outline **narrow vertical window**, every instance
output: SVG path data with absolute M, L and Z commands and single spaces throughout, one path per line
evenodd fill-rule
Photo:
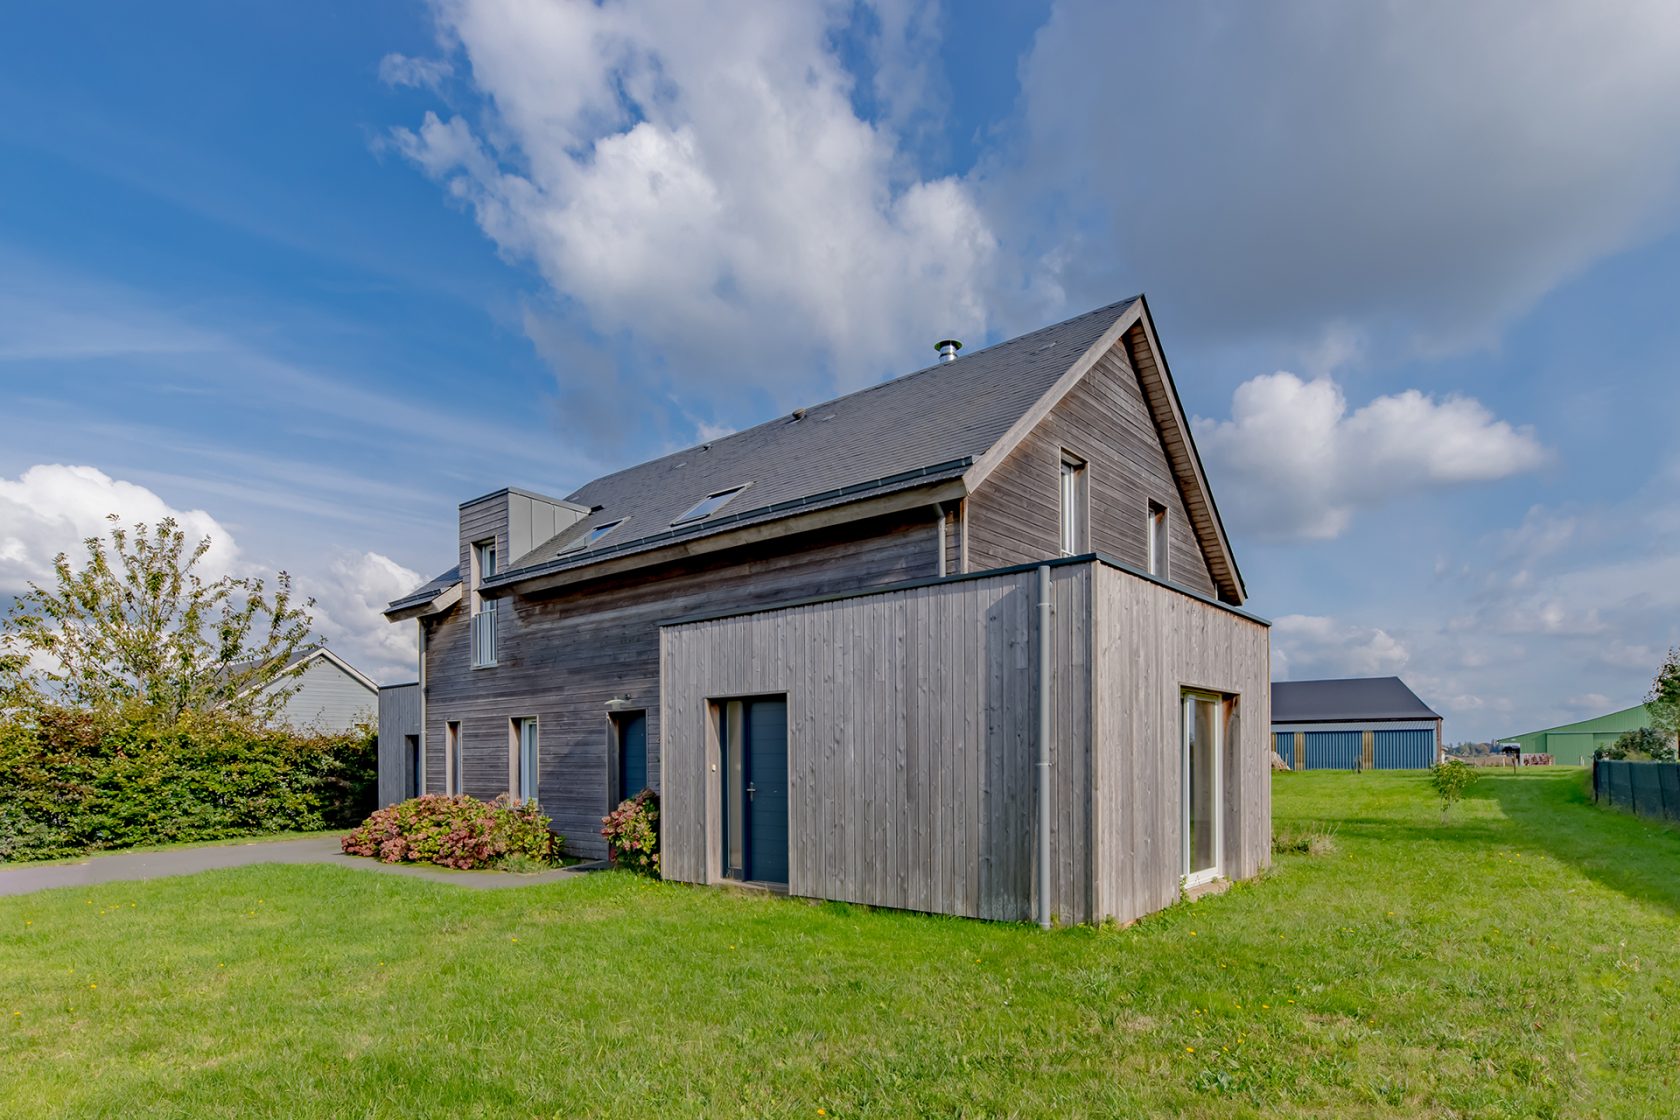
M 1163 579 L 1168 577 L 1168 552 L 1167 511 L 1165 505 L 1152 501 L 1148 503 L 1147 524 L 1147 541 L 1148 573 Z
M 497 599 L 482 596 L 479 590 L 483 583 L 497 574 L 497 544 L 493 539 L 474 544 L 472 553 L 470 639 L 473 667 L 487 667 L 496 665 L 497 619 Z
M 538 720 L 534 718 L 519 718 L 512 721 L 510 739 L 510 792 L 521 803 L 538 801 L 539 758 Z
M 1087 518 L 1088 509 L 1087 492 L 1087 467 L 1084 461 L 1065 453 L 1061 459 L 1060 476 L 1061 535 L 1060 550 L 1063 556 L 1079 554 L 1089 550 Z
M 463 770 L 461 754 L 461 734 L 459 721 L 447 721 L 446 726 L 444 791 L 447 796 L 459 796 L 463 791 Z
M 405 751 L 409 773 L 405 796 L 409 798 L 420 796 L 424 791 L 424 762 L 421 745 L 420 736 L 416 735 L 404 735 Z

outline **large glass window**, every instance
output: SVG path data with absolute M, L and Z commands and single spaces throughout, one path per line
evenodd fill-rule
M 1218 878 L 1222 838 L 1222 767 L 1221 716 L 1223 701 L 1220 697 L 1187 691 L 1183 696 L 1182 760 L 1183 806 L 1183 875 L 1188 886 Z
M 494 540 L 487 540 L 473 545 L 470 635 L 473 667 L 495 666 L 497 660 L 496 653 L 497 634 L 496 617 L 497 599 L 481 596 L 479 589 L 483 583 L 497 574 L 497 548 Z

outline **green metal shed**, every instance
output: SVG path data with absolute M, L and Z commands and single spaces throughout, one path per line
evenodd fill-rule
M 1650 714 L 1644 705 L 1637 706 L 1586 720 L 1522 734 L 1501 737 L 1500 742 L 1519 743 L 1524 753 L 1549 753 L 1557 764 L 1578 765 L 1590 764 L 1595 748 L 1609 744 L 1624 732 L 1652 726 Z

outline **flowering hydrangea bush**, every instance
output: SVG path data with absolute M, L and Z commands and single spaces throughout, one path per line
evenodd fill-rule
M 458 869 L 479 869 L 501 866 L 505 861 L 556 863 L 564 839 L 549 828 L 548 821 L 533 800 L 515 806 L 504 795 L 489 803 L 467 796 L 425 795 L 376 811 L 363 824 L 344 837 L 340 845 L 347 854 L 376 858 L 386 863 L 427 862 Z
M 615 864 L 649 876 L 659 876 L 658 802 L 656 793 L 645 788 L 640 794 L 624 801 L 603 819 L 602 835 L 607 841 L 610 856 Z

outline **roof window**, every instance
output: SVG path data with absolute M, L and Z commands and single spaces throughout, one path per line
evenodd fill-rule
M 672 522 L 673 526 L 701 520 L 714 514 L 745 489 L 745 484 L 725 490 L 713 493 L 698 502 Z
M 591 547 L 614 530 L 623 523 L 625 518 L 595 526 L 583 536 L 561 549 L 559 555 L 563 555 Z

